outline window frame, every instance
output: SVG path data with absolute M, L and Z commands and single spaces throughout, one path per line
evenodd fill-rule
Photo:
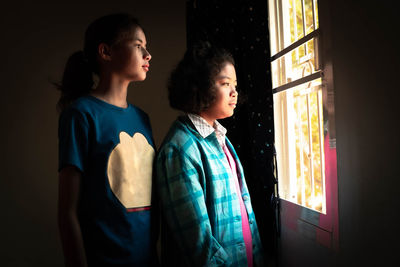
M 274 95 L 314 80 L 320 78 L 322 79 L 323 106 L 328 110 L 327 116 L 329 123 L 328 131 L 329 135 L 329 144 L 328 151 L 329 158 L 327 162 L 327 153 L 324 154 L 325 192 L 326 205 L 325 214 L 316 211 L 284 199 L 280 197 L 281 219 L 281 223 L 288 227 L 316 240 L 319 243 L 327 247 L 338 248 L 338 242 L 337 174 L 336 151 L 336 139 L 334 118 L 333 81 L 331 58 L 329 53 L 331 44 L 330 35 L 330 26 L 326 19 L 329 15 L 328 10 L 317 1 L 318 11 L 318 29 L 314 22 L 314 30 L 287 46 L 283 46 L 284 42 L 283 38 L 284 34 L 283 19 L 283 15 L 279 13 L 277 6 L 282 10 L 282 0 L 269 0 L 270 17 L 269 22 L 271 49 L 270 65 L 274 61 L 289 53 L 314 38 L 318 41 L 314 47 L 316 55 L 316 65 L 318 65 L 319 70 L 314 73 L 278 86 L 272 89 Z M 313 18 L 315 20 L 316 6 L 312 0 Z M 304 0 L 302 0 L 302 11 L 304 16 Z M 327 174 L 327 166 L 331 173 Z M 286 75 L 285 70 L 283 70 L 285 77 Z M 273 72 L 270 73 L 272 78 Z M 277 30 L 273 30 L 276 26 Z

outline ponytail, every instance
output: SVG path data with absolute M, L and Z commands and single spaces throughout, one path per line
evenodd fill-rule
M 60 84 L 55 84 L 57 89 L 61 91 L 61 95 L 59 100 L 57 104 L 57 110 L 62 111 L 70 105 L 73 101 L 82 96 L 89 94 L 94 84 L 91 67 L 86 58 L 83 51 L 79 51 L 72 54 L 67 61 L 63 75 L 62 80 Z
M 122 39 L 126 37 L 126 34 L 130 32 L 137 27 L 143 29 L 136 18 L 129 14 L 123 13 L 117 13 L 98 18 L 98 19 L 91 23 L 86 30 L 85 34 L 83 51 L 78 51 L 71 55 L 67 62 L 64 72 L 61 84 L 55 84 L 57 88 L 62 92 L 56 108 L 61 111 L 67 107 L 75 100 L 80 97 L 88 94 L 91 90 L 94 84 L 92 73 L 100 75 L 100 67 L 97 60 L 98 50 L 99 44 L 104 43 L 111 46 L 117 43 Z

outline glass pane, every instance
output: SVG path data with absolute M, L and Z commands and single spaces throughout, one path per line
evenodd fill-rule
M 308 122 L 307 99 L 307 95 L 299 95 L 297 91 L 295 91 L 293 96 L 294 98 L 294 112 L 295 116 L 294 121 L 294 131 L 296 150 L 297 181 L 298 186 L 297 191 L 297 201 L 303 205 L 307 204 L 306 203 L 306 199 L 309 199 L 310 193 L 310 182 L 308 178 L 311 174 L 310 173 L 309 166 L 310 162 L 309 157 L 309 133 Z
M 324 154 L 322 143 L 323 143 L 322 94 L 321 79 L 317 79 L 287 90 L 274 95 L 274 105 L 278 105 L 274 110 L 277 114 L 275 123 L 276 133 L 279 137 L 281 145 L 277 146 L 278 151 L 277 155 L 285 155 L 278 158 L 278 173 L 280 173 L 280 180 L 286 182 L 279 184 L 282 198 L 291 201 L 308 208 L 324 213 L 326 208 L 323 166 Z M 294 169 L 293 171 L 286 171 L 283 169 Z
M 315 37 L 304 44 L 300 46 L 283 56 L 271 62 L 272 74 L 273 88 L 278 87 L 287 83 L 309 75 L 314 73 L 320 69 L 316 66 L 314 42 L 317 42 Z
M 277 8 L 275 0 L 270 0 L 268 1 L 269 5 L 268 7 L 269 15 L 268 21 L 269 23 L 269 29 L 270 47 L 271 55 L 273 55 L 277 53 L 278 42 L 279 38 L 278 33 L 278 25 L 277 21 L 278 17 L 276 16 Z
M 311 127 L 312 149 L 312 153 L 313 175 L 314 179 L 313 184 L 313 193 L 311 196 L 310 204 L 311 208 L 322 211 L 323 186 L 322 173 L 322 161 L 321 154 L 323 154 L 323 147 L 321 138 L 323 138 L 321 130 L 323 130 L 322 111 L 321 103 L 322 97 L 322 93 L 320 89 L 318 91 L 310 93 L 310 105 Z
M 318 13 L 317 0 L 281 0 L 279 1 L 269 0 L 269 26 L 271 42 L 271 55 L 274 55 L 319 27 L 318 18 Z
M 303 24 L 302 5 L 302 0 L 290 0 L 288 6 L 289 10 L 290 32 L 291 34 L 290 43 L 286 45 L 288 45 L 296 41 L 304 36 Z
M 316 29 L 319 28 L 319 24 L 318 11 L 318 2 L 317 0 L 313 0 L 314 6 L 314 13 L 315 19 Z
M 304 0 L 305 11 L 306 27 L 306 34 L 308 34 L 314 31 L 314 25 L 313 4 L 313 0 Z
M 286 84 L 286 80 L 285 82 L 283 79 L 285 76 L 285 69 L 283 65 L 284 61 L 284 58 L 282 57 L 276 60 L 272 61 L 271 66 L 271 71 L 273 88 L 275 88 L 279 86 L 279 85 Z

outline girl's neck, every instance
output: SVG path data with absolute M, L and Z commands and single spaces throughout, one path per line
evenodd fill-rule
M 91 95 L 100 99 L 108 103 L 122 108 L 126 108 L 128 106 L 127 101 L 127 92 L 128 84 L 127 82 L 123 83 L 110 80 L 100 80 L 98 85 L 91 93 Z
M 204 112 L 202 112 L 198 115 L 200 116 L 210 125 L 213 127 L 214 127 L 215 121 L 217 119 L 207 116 L 208 115 Z

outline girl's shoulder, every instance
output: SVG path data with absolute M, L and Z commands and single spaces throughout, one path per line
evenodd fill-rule
M 94 117 L 94 114 L 98 113 L 100 109 L 99 109 L 93 101 L 90 96 L 82 96 L 77 99 L 71 103 L 68 107 L 63 110 L 60 115 L 60 122 L 65 121 L 69 121 L 73 120 L 82 121 L 86 123 L 87 124 L 91 117 Z
M 195 139 L 195 133 L 196 133 L 183 117 L 178 117 L 172 124 L 167 134 L 166 139 L 167 140 L 171 143 L 177 143 L 180 145 L 182 145 L 194 139 Z
M 95 103 L 93 97 L 86 95 L 87 96 L 82 96 L 78 98 L 71 103 L 69 107 L 66 108 L 66 110 L 72 110 L 81 111 L 83 112 L 91 108 Z
M 100 114 L 104 113 L 111 114 L 117 114 L 134 112 L 135 113 L 142 117 L 149 117 L 143 110 L 136 106 L 128 103 L 128 107 L 126 108 L 119 107 L 104 101 L 91 95 L 87 95 L 78 98 L 67 108 L 79 111 L 83 113 L 94 114 Z
M 159 151 L 167 151 L 171 150 L 171 149 L 183 154 L 193 155 L 198 153 L 198 148 L 201 141 L 199 140 L 201 139 L 199 135 L 192 127 L 188 122 L 188 121 L 181 117 L 173 122 L 170 128 L 163 141 Z

